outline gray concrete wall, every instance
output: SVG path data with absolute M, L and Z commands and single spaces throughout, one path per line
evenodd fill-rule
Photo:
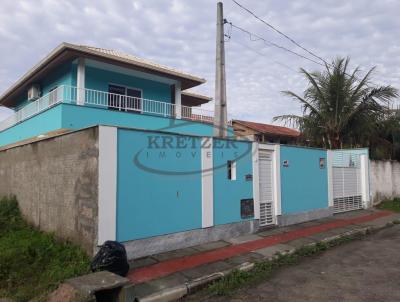
M 373 204 L 376 204 L 387 198 L 400 197 L 400 163 L 396 161 L 386 161 L 370 160 L 370 190 Z
M 217 225 L 212 227 L 170 234 L 132 241 L 124 242 L 125 247 L 127 251 L 128 259 L 133 259 L 158 253 L 170 251 L 219 240 L 227 240 L 241 235 L 255 233 L 258 229 L 258 220 L 250 220 L 236 223 L 221 225 Z
M 281 215 L 277 217 L 278 225 L 281 226 L 285 226 L 315 220 L 325 218 L 333 215 L 334 213 L 334 208 L 332 207 L 328 207 L 330 208 L 312 210 L 312 211 L 296 213 L 293 214 Z
M 22 213 L 28 221 L 42 230 L 54 232 L 60 238 L 67 239 L 81 246 L 91 255 L 95 249 L 97 233 L 98 168 L 98 128 L 96 127 L 54 137 L 0 151 L 0 196 L 13 194 L 17 197 Z

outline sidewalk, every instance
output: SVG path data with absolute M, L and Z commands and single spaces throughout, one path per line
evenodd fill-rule
M 257 260 L 270 259 L 278 253 L 289 253 L 305 245 L 314 244 L 320 241 L 329 241 L 344 235 L 352 235 L 382 228 L 396 220 L 400 220 L 400 214 L 387 211 L 367 210 L 361 210 L 336 215 L 332 217 L 291 226 L 271 229 L 254 234 L 233 238 L 228 241 L 218 241 L 138 259 L 133 261 L 132 268 L 127 277 L 131 282 L 130 286 L 126 288 L 127 295 L 135 297 L 140 301 L 173 301 L 229 273 L 234 269 L 246 270 L 251 268 Z

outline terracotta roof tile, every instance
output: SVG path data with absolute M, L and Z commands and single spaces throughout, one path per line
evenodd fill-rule
M 265 124 L 253 122 L 237 120 L 234 120 L 233 123 L 237 123 L 243 125 L 256 131 L 260 132 L 264 134 L 268 134 L 286 136 L 295 137 L 299 137 L 301 133 L 297 130 L 290 128 L 279 126 L 269 124 Z

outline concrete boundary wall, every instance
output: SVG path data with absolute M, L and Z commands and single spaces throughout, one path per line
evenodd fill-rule
M 0 151 L 0 196 L 13 195 L 17 197 L 22 213 L 27 220 L 44 231 L 53 232 L 60 238 L 66 239 L 83 247 L 89 254 L 93 253 L 96 245 L 98 218 L 98 126 L 62 135 L 55 136 L 31 143 Z
M 379 204 L 383 199 L 389 198 L 400 197 L 400 163 L 396 161 L 388 161 L 370 160 L 370 180 L 371 184 L 370 190 L 373 204 Z

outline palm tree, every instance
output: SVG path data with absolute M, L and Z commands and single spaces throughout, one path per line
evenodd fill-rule
M 304 92 L 302 96 L 290 91 L 283 91 L 284 94 L 293 98 L 301 103 L 304 116 L 290 115 L 275 116 L 273 121 L 282 121 L 299 127 L 305 137 L 311 139 L 316 143 L 328 148 L 341 148 L 344 143 L 358 144 L 358 138 L 370 130 L 376 125 L 376 121 L 382 118 L 387 112 L 390 102 L 399 95 L 397 89 L 391 86 L 372 87 L 370 79 L 375 67 L 368 71 L 363 77 L 359 79 L 360 67 L 355 68 L 350 74 L 348 70 L 350 58 L 337 58 L 321 72 L 308 72 L 302 68 L 301 72 L 309 82 L 309 86 Z

